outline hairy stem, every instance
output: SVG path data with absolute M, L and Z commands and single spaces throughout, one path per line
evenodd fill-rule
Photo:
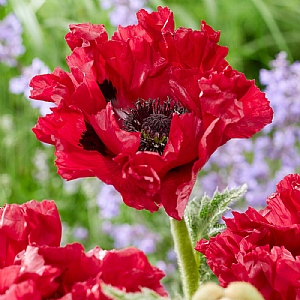
M 175 250 L 181 275 L 182 282 L 184 295 L 186 300 L 190 300 L 198 288 L 199 284 L 199 273 L 189 233 L 184 218 L 180 222 L 170 217 L 171 228 L 171 232 L 173 237 Z

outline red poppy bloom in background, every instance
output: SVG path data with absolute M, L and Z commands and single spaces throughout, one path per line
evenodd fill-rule
M 141 251 L 132 247 L 119 250 L 104 251 L 97 247 L 90 251 L 85 253 L 82 245 L 75 243 L 64 247 L 34 246 L 28 246 L 26 250 L 20 253 L 15 259 L 15 263 L 0 270 L 0 296 L 5 295 L 7 299 L 75 299 L 112 300 L 102 290 L 101 284 L 103 283 L 111 285 L 126 292 L 140 292 L 142 287 L 150 289 L 162 296 L 168 296 L 167 292 L 160 283 L 160 279 L 164 276 L 164 273 L 155 267 L 150 265 L 145 254 Z
M 13 263 L 16 255 L 20 252 L 26 249 L 27 245 L 38 245 L 36 246 L 46 245 L 55 247 L 60 245 L 61 237 L 61 221 L 54 201 L 45 200 L 40 202 L 33 200 L 21 205 L 13 204 L 7 204 L 0 208 L 0 269 Z
M 267 206 L 263 210 L 257 211 L 251 207 L 244 213 L 233 212 L 234 219 L 225 219 L 227 227 L 225 231 L 208 241 L 203 239 L 197 243 L 196 250 L 204 254 L 207 258 L 207 262 L 211 269 L 218 277 L 222 286 L 227 286 L 230 282 L 237 281 L 245 281 L 250 283 L 256 287 L 262 294 L 266 300 L 273 300 L 300 299 L 300 220 L 299 216 L 300 206 L 300 175 L 296 174 L 292 174 L 287 176 L 277 184 L 276 192 L 267 198 Z
M 132 247 L 120 250 L 105 251 L 97 247 L 86 253 L 82 245 L 77 243 L 67 245 L 59 248 L 61 233 L 61 225 L 57 209 L 53 201 L 44 201 L 40 203 L 33 201 L 20 205 L 6 205 L 0 211 L 1 215 L 0 232 L 0 299 L 59 299 L 64 300 L 75 299 L 112 300 L 102 290 L 102 283 L 111 285 L 126 292 L 137 292 L 144 288 L 150 289 L 162 296 L 167 296 L 167 292 L 160 283 L 160 279 L 164 276 L 164 273 L 149 263 L 145 254 L 141 251 Z
M 70 73 L 56 68 L 53 73 L 34 77 L 31 82 L 31 98 L 55 103 L 57 107 L 53 108 L 51 114 L 39 119 L 37 124 L 33 130 L 39 140 L 55 145 L 56 163 L 59 175 L 68 180 L 83 177 L 96 176 L 107 184 L 112 184 L 121 194 L 126 204 L 137 209 L 146 209 L 152 212 L 163 206 L 168 215 L 176 219 L 181 219 L 198 172 L 216 149 L 232 138 L 249 138 L 272 121 L 273 113 L 265 96 L 255 85 L 254 81 L 247 80 L 243 74 L 231 68 L 225 59 L 228 49 L 218 44 L 220 34 L 203 22 L 199 31 L 186 28 L 174 29 L 173 13 L 167 8 L 159 7 L 157 12 L 149 13 L 142 9 L 137 14 L 138 24 L 125 27 L 120 26 L 109 41 L 103 25 L 82 24 L 70 25 L 71 32 L 66 35 L 66 40 L 73 53 L 67 57 Z

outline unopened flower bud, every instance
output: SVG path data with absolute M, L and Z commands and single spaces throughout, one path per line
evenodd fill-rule
M 224 298 L 222 298 L 222 300 L 226 299 L 237 300 L 264 300 L 263 296 L 259 293 L 257 289 L 249 283 L 245 282 L 233 282 L 229 284 L 229 286 L 225 289 L 224 290 Z
M 192 300 L 219 300 L 223 295 L 223 288 L 216 284 L 216 283 L 209 282 L 200 286 L 192 298 Z

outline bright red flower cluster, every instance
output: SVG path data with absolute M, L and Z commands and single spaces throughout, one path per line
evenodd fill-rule
M 126 204 L 137 209 L 146 209 L 152 212 L 163 206 L 170 217 L 181 219 L 198 172 L 217 148 L 233 138 L 249 138 L 272 120 L 273 113 L 265 96 L 255 85 L 254 81 L 246 80 L 244 74 L 232 69 L 225 59 L 228 49 L 218 44 L 220 34 L 203 22 L 199 31 L 186 28 L 174 29 L 173 13 L 167 8 L 159 7 L 157 12 L 149 13 L 142 9 L 137 14 L 138 24 L 125 27 L 119 26 L 109 41 L 104 25 L 81 24 L 71 25 L 66 40 L 73 53 L 67 57 L 70 73 L 56 68 L 53 73 L 34 77 L 31 82 L 31 98 L 55 103 L 57 105 L 50 114 L 40 119 L 33 130 L 40 141 L 55 145 L 56 150 L 58 173 L 64 178 L 69 180 L 81 177 L 96 176 L 107 184 L 112 184 L 121 194 Z
M 121 250 L 104 251 L 97 247 L 85 254 L 83 245 L 76 243 L 67 245 L 63 247 L 59 247 L 61 235 L 61 224 L 56 206 L 53 201 L 44 200 L 43 202 L 31 201 L 21 205 L 5 205 L 0 211 L 0 299 L 29 299 L 33 300 L 50 299 L 73 300 L 71 299 L 111 300 L 111 298 L 104 294 L 101 287 L 103 283 L 108 284 L 127 292 L 138 292 L 143 287 L 151 289 L 163 297 L 168 295 L 159 280 L 165 275 L 159 269 L 150 265 L 144 253 L 136 248 L 128 248 Z
M 227 227 L 225 231 L 208 241 L 203 239 L 197 243 L 196 250 L 203 253 L 207 258 L 207 262 L 211 269 L 218 277 L 222 286 L 227 286 L 229 282 L 238 281 L 245 281 L 250 283 L 256 287 L 262 294 L 266 300 L 273 300 L 300 299 L 300 220 L 299 216 L 300 206 L 300 174 L 287 175 L 283 180 L 278 183 L 276 192 L 267 198 L 267 207 L 260 211 L 250 208 L 244 213 L 233 212 L 234 218 L 225 220 Z
M 21 205 L 14 204 L 6 205 L 0 208 L 0 269 L 12 265 L 17 254 L 25 249 L 29 245 L 58 247 L 60 245 L 62 228 L 58 211 L 53 201 L 45 201 L 41 202 L 31 201 Z

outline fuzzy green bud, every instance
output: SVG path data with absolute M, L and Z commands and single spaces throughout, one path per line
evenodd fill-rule
M 224 290 L 224 296 L 232 300 L 264 300 L 264 298 L 263 297 L 255 287 L 249 283 L 245 282 L 233 282 L 229 284 L 229 286 L 225 289 Z
M 223 288 L 216 284 L 216 283 L 209 282 L 200 286 L 192 298 L 192 300 L 216 300 L 221 299 L 221 298 L 223 295 Z
M 234 282 L 230 283 L 228 287 L 224 289 L 215 283 L 209 282 L 200 286 L 192 298 L 192 300 L 264 300 L 263 296 L 259 293 L 257 289 L 249 283 L 245 282 Z

